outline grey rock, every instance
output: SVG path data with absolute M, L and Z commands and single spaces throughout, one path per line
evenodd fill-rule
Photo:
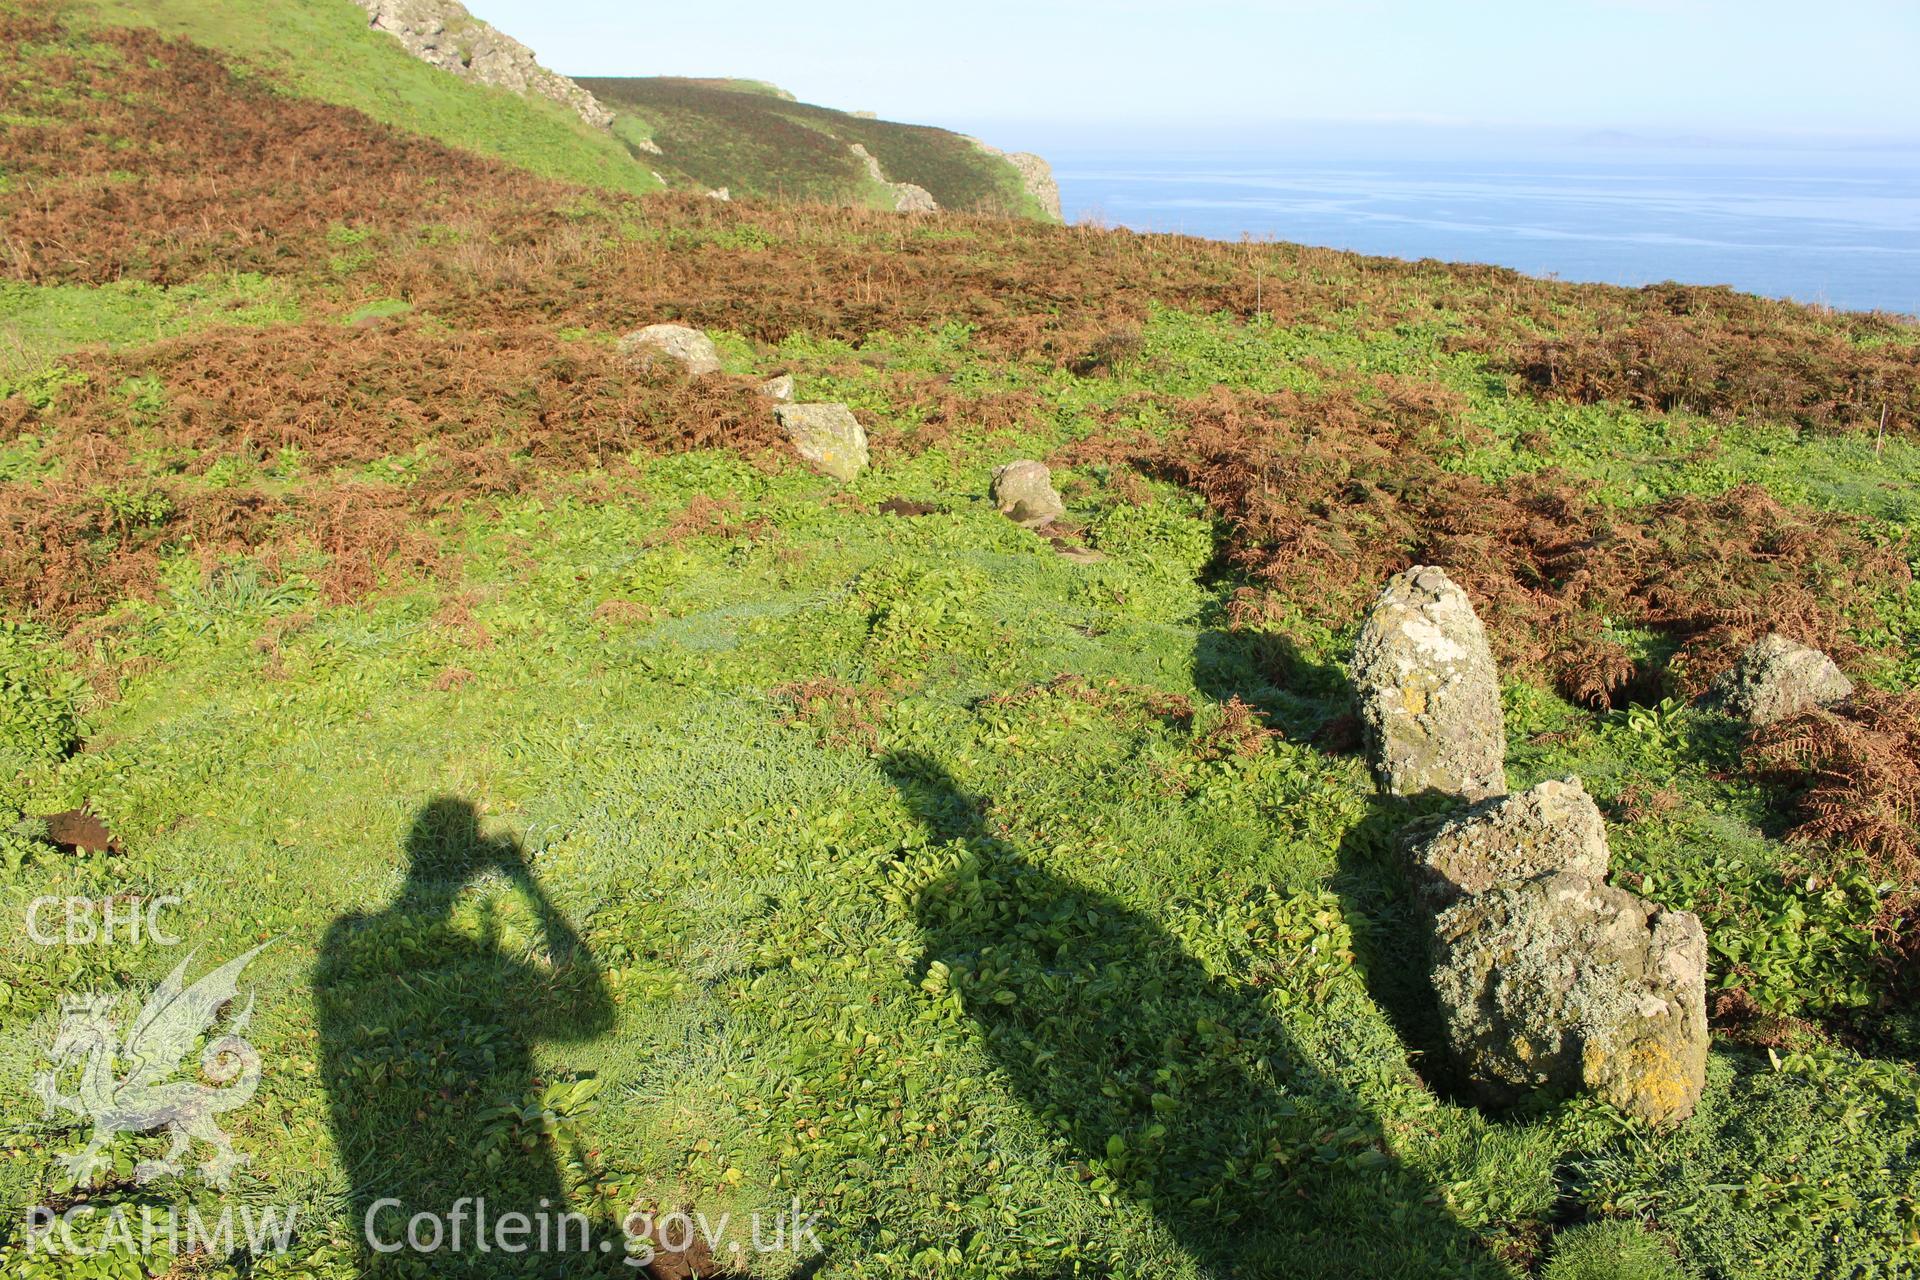
M 1853 693 L 1853 685 L 1826 653 L 1775 634 L 1768 635 L 1750 645 L 1709 690 L 1708 702 L 1732 715 L 1758 725 L 1770 724 L 1818 707 L 1830 706 L 1846 700 Z
M 394 37 L 415 57 L 452 74 L 523 95 L 538 95 L 563 104 L 594 128 L 610 128 L 614 115 L 577 83 L 542 66 L 530 48 L 477 19 L 458 0 L 356 0 L 369 16 L 369 25 Z
M 1483 628 L 1464 592 L 1439 568 L 1419 565 L 1391 578 L 1367 618 L 1354 648 L 1352 671 L 1371 767 L 1381 788 L 1392 795 L 1414 795 L 1431 791 L 1477 800 L 1505 792 L 1505 739 L 1497 672 Z
M 971 137 L 970 142 L 982 151 L 1006 161 L 1014 170 L 1026 191 L 1055 222 L 1064 221 L 1064 217 L 1058 185 L 1048 162 L 1035 153 L 1009 153 Z
M 1708 1042 L 1705 1006 L 1706 940 L 1699 919 L 1688 913 L 1670 911 L 1587 876 L 1560 871 L 1463 899 L 1437 917 L 1434 982 L 1454 1057 L 1484 1101 L 1501 1106 L 1539 1088 L 1565 1092 L 1584 1089 L 1653 1125 L 1672 1125 L 1691 1115 L 1703 1091 Z
M 645 364 L 660 359 L 669 359 L 680 364 L 692 376 L 720 371 L 722 364 L 717 347 L 709 337 L 699 330 L 684 325 L 664 323 L 647 326 L 623 337 L 617 346 L 621 354 L 635 364 Z
M 1064 503 L 1052 485 L 1050 471 L 1043 463 L 1030 460 L 1018 460 L 994 468 L 991 495 L 1001 513 L 1024 527 L 1035 528 L 1049 524 L 1066 514 Z
M 791 374 L 782 374 L 763 382 L 758 389 L 762 394 L 778 402 L 791 402 L 795 393 L 795 380 Z
M 1429 911 L 1438 912 L 1465 896 L 1561 870 L 1600 880 L 1609 872 L 1610 856 L 1603 817 L 1578 777 L 1544 781 L 1524 792 L 1490 799 L 1445 819 L 1414 825 L 1401 838 L 1410 863 L 1416 896 Z
M 711 190 L 706 193 L 709 198 L 723 202 L 731 202 L 730 188 L 723 186 Z
M 871 179 L 889 190 L 893 199 L 895 212 L 938 212 L 938 206 L 930 192 L 915 184 L 890 181 L 876 158 L 861 144 L 855 143 L 850 148 L 853 154 L 864 163 Z
M 869 464 L 870 456 L 867 438 L 863 427 L 845 404 L 780 404 L 775 410 L 777 420 L 793 442 L 798 453 L 825 473 L 843 481 L 850 481 Z

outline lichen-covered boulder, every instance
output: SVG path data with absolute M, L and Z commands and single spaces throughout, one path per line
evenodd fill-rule
M 1527 791 L 1487 800 L 1451 817 L 1416 824 L 1402 835 L 1402 846 L 1408 856 L 1416 897 L 1430 912 L 1442 911 L 1460 898 L 1555 871 L 1566 871 L 1602 880 L 1609 870 L 1610 858 L 1604 821 L 1598 807 L 1577 777 L 1543 781 Z
M 1672 1125 L 1690 1116 L 1702 1093 L 1708 1044 L 1705 1004 L 1706 940 L 1697 917 L 1668 910 L 1587 876 L 1557 872 L 1462 899 L 1436 920 L 1434 983 L 1453 1056 L 1485 1102 L 1504 1105 L 1535 1089 L 1589 1090 L 1614 1105 L 1655 1125 Z
M 1390 579 L 1365 622 L 1353 653 L 1352 672 L 1371 767 L 1382 790 L 1399 796 L 1435 792 L 1477 800 L 1505 792 L 1505 739 L 1497 672 L 1482 625 L 1465 594 L 1440 568 L 1418 565 Z
M 1064 503 L 1053 487 L 1049 468 L 1037 461 L 1017 460 L 994 468 L 990 493 L 1000 512 L 1024 527 L 1033 528 L 1049 524 L 1066 514 Z
M 870 463 L 869 445 L 863 428 L 846 404 L 780 404 L 775 407 L 776 419 L 792 441 L 798 453 L 822 471 L 843 481 L 850 481 Z
M 795 380 L 791 374 L 781 374 L 762 383 L 759 388 L 760 393 L 778 402 L 784 403 L 792 401 L 796 388 Z
M 1744 649 L 1732 668 L 1723 674 L 1710 691 L 1708 700 L 1728 714 L 1758 725 L 1771 724 L 1814 708 L 1834 705 L 1852 696 L 1853 685 L 1826 653 L 1771 633 Z
M 704 332 L 684 325 L 664 323 L 651 325 L 626 335 L 617 345 L 621 355 L 637 365 L 663 359 L 678 363 L 692 376 L 720 371 L 722 364 L 717 347 Z

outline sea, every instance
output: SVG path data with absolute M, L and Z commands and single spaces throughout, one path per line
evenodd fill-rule
M 1658 142 L 1611 136 L 1501 143 L 1472 138 L 1388 137 L 1376 133 L 1344 139 L 1264 142 L 1253 138 L 1213 147 L 1064 138 L 1047 143 L 1069 220 L 1226 239 L 1282 240 L 1394 257 L 1499 264 L 1539 276 L 1634 286 L 1665 281 L 1711 284 L 1848 310 L 1920 314 L 1920 144 L 1824 146 Z

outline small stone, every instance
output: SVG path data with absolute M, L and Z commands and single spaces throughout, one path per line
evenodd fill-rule
M 1545 781 L 1524 792 L 1490 799 L 1446 819 L 1414 825 L 1401 838 L 1411 864 L 1416 896 L 1429 911 L 1438 913 L 1462 897 L 1561 870 L 1601 880 L 1608 874 L 1610 859 L 1604 821 L 1598 807 L 1577 777 Z
M 791 402 L 795 393 L 795 380 L 791 374 L 783 374 L 762 383 L 759 388 L 761 394 L 781 403 Z
M 1024 527 L 1035 528 L 1049 524 L 1066 514 L 1064 503 L 1052 485 L 1049 468 L 1037 461 L 1017 460 L 994 469 L 991 494 L 1000 512 Z
M 863 428 L 846 404 L 780 404 L 775 410 L 777 420 L 793 441 L 798 453 L 827 474 L 849 482 L 870 463 L 869 445 Z
M 1354 649 L 1352 671 L 1370 764 L 1381 789 L 1396 796 L 1435 792 L 1477 800 L 1505 792 L 1505 739 L 1497 671 L 1482 625 L 1466 595 L 1440 568 L 1418 565 L 1390 579 L 1367 618 Z
M 1462 899 L 1436 920 L 1434 982 L 1452 1054 L 1484 1102 L 1504 1106 L 1535 1090 L 1589 1090 L 1613 1105 L 1654 1125 L 1672 1125 L 1692 1114 L 1704 1087 L 1708 1040 L 1705 1006 L 1706 939 L 1699 920 L 1689 913 L 1670 911 L 1587 876 L 1557 872 Z
M 697 329 L 677 324 L 654 324 L 626 335 L 617 345 L 620 353 L 634 363 L 643 365 L 657 359 L 669 359 L 681 364 L 688 374 L 695 376 L 720 371 L 722 364 L 717 347 L 707 335 Z
M 1850 698 L 1854 686 L 1826 653 L 1773 633 L 1751 644 L 1709 690 L 1708 701 L 1728 714 L 1756 725 L 1768 725 L 1819 707 L 1831 706 Z

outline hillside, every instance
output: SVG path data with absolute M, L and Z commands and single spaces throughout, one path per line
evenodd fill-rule
M 0 891 L 17 920 L 142 906 L 167 932 L 77 945 L 0 932 L 0 1269 L 26 1278 L 636 1275 L 610 1259 L 377 1248 L 406 1232 L 405 1211 L 565 1202 L 604 1239 L 664 1209 L 697 1209 L 746 1276 L 872 1277 L 1895 1277 L 1912 1271 L 1920 1216 L 1919 955 L 1920 329 L 1706 288 L 1574 286 L 1492 269 L 962 215 L 611 189 L 566 160 L 532 173 L 473 141 L 398 130 L 351 68 L 302 96 L 228 50 L 0 0 Z M 1703 922 L 1712 1046 L 1699 1110 L 1663 1131 L 1585 1093 L 1482 1108 L 1448 1059 L 1401 834 L 1446 802 L 1382 795 L 1359 748 L 1351 660 L 1362 617 L 1392 573 L 1442 565 L 1485 619 L 1513 789 L 1577 774 L 1604 813 L 1613 881 Z M 194 1005 L 258 1053 L 257 1093 L 216 1095 L 241 1167 L 217 1190 L 154 1133 L 111 1135 L 85 1188 L 72 1161 L 109 1105 L 84 1091 L 143 1078 L 120 1037 L 184 961 L 191 979 L 254 951 L 241 982 Z M 1858 688 L 1851 701 L 1756 731 L 1695 699 L 1749 642 L 1776 629 L 1833 654 Z M 847 404 L 871 441 L 871 465 L 842 484 L 798 458 L 762 384 L 784 372 L 803 401 Z M 786 128 L 868 147 L 890 178 L 941 191 L 943 140 L 917 159 L 892 128 L 761 95 Z M 136 1216 L 183 1206 L 292 1214 L 286 1239 L 195 1248 Z M 996 466 L 1044 459 L 1066 510 L 1038 531 L 1009 521 L 988 495 Z M 652 81 L 667 155 L 750 93 Z M 675 320 L 712 336 L 718 370 L 637 361 L 622 336 Z M 161 1046 L 206 1090 L 251 1080 L 196 1029 Z M 656 1280 L 720 1271 L 699 1249 L 655 1260 Z M 751 1214 L 808 1220 L 749 1256 Z
M 805 200 L 893 209 L 899 197 L 887 184 L 910 184 L 930 194 L 941 209 L 1060 219 L 1057 193 L 1049 206 L 1023 187 L 1019 177 L 1001 156 L 946 130 L 877 120 L 799 102 L 775 87 L 752 82 L 659 78 L 582 78 L 578 82 L 620 113 L 644 120 L 667 165 L 705 189 L 725 189 L 737 196 Z M 877 179 L 855 146 L 872 156 L 884 176 Z

